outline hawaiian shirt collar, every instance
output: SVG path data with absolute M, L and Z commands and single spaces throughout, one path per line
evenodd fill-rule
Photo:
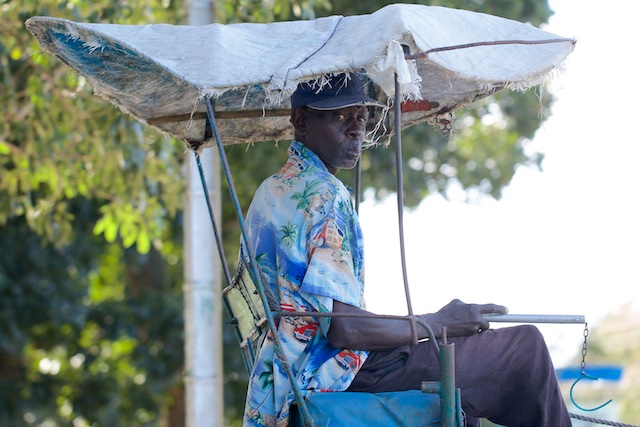
M 326 166 L 322 160 L 311 150 L 305 146 L 301 141 L 293 140 L 288 150 L 289 156 L 298 158 L 306 169 L 310 164 L 325 171 L 329 172 Z

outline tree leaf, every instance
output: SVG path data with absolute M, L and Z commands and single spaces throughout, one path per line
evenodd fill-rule
M 139 234 L 138 227 L 136 223 L 132 221 L 126 221 L 121 224 L 120 229 L 120 234 L 123 241 L 123 245 L 126 249 L 130 247 L 137 241 Z
M 141 229 L 138 234 L 136 242 L 136 247 L 137 251 L 141 254 L 146 254 L 149 252 L 151 245 L 150 239 L 148 233 L 146 229 Z
M 11 150 L 9 146 L 6 142 L 2 141 L 0 141 L 0 154 L 5 155 L 9 155 L 11 152 Z
M 114 221 L 108 223 L 104 231 L 104 236 L 107 242 L 113 243 L 116 239 L 118 234 L 118 228 L 119 228 L 118 224 Z
M 98 235 L 104 232 L 110 224 L 114 222 L 114 220 L 113 216 L 111 212 L 107 212 L 109 213 L 104 214 L 96 223 L 93 229 L 93 231 L 94 235 Z

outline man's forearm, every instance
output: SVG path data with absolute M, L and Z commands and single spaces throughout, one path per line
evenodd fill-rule
M 333 314 L 348 314 L 349 318 L 337 316 L 332 318 L 328 335 L 328 339 L 334 347 L 364 350 L 383 351 L 413 342 L 410 325 L 408 320 L 377 317 L 374 314 L 347 304 L 334 301 Z M 418 337 L 423 338 L 427 336 L 427 332 L 423 327 L 418 325 Z M 353 317 L 353 314 L 363 314 L 367 317 Z

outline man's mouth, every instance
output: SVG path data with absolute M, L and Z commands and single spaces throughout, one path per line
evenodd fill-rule
M 349 156 L 354 157 L 358 157 L 361 155 L 361 151 L 360 147 L 356 147 L 358 148 L 353 148 L 348 150 L 347 153 Z
M 357 155 L 358 157 L 361 153 L 361 145 L 362 145 L 361 141 L 356 141 L 355 143 L 349 144 L 348 149 L 347 147 L 347 152 L 352 155 Z

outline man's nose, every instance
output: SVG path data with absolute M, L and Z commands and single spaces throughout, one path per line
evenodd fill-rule
M 360 138 L 364 135 L 365 129 L 365 125 L 359 121 L 357 117 L 353 117 L 349 119 L 347 131 L 348 135 L 352 138 Z

